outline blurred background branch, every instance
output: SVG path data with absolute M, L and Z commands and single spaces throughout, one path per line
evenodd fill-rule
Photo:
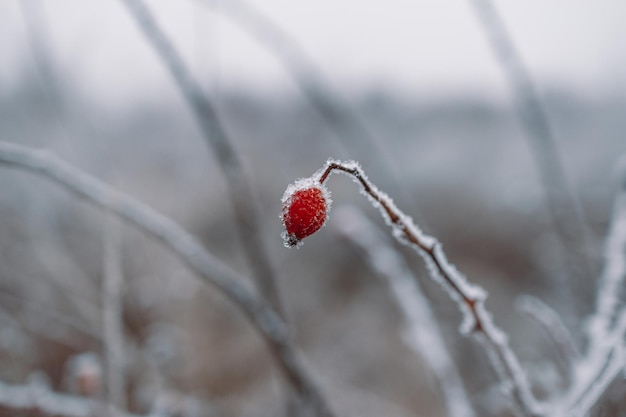
M 292 343 L 287 326 L 278 313 L 274 310 L 256 293 L 246 286 L 245 280 L 229 267 L 203 249 L 199 243 L 176 224 L 156 212 L 125 195 L 115 191 L 91 177 L 53 157 L 49 154 L 4 142 L 0 144 L 0 162 L 13 167 L 29 170 L 59 184 L 75 194 L 111 211 L 145 232 L 156 240 L 161 242 L 175 254 L 205 282 L 216 286 L 242 310 L 266 341 L 289 383 L 319 417 L 332 417 L 333 415 L 323 395 L 306 369 L 300 353 Z
M 585 220 L 580 203 L 570 184 L 549 118 L 529 71 L 504 22 L 491 0 L 470 0 L 495 56 L 505 75 L 513 93 L 519 115 L 535 161 L 543 189 L 552 224 L 565 251 L 567 270 L 567 274 L 554 278 L 558 280 L 559 293 L 570 301 L 563 303 L 573 309 L 575 303 L 571 300 L 580 295 L 574 292 L 574 287 L 567 282 L 573 277 L 579 282 L 592 282 L 589 278 L 594 276 L 596 270 L 591 252 L 592 244 L 590 230 Z M 567 312 L 579 317 L 582 312 L 573 311 Z

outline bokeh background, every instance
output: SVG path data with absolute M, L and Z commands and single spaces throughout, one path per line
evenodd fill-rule
M 326 227 L 297 250 L 282 247 L 279 201 L 288 183 L 317 171 L 329 157 L 359 160 L 371 179 L 388 193 L 430 233 L 439 238 L 456 266 L 491 294 L 487 305 L 508 334 L 541 397 L 563 387 L 552 346 L 539 327 L 515 309 L 515 301 L 522 293 L 537 296 L 561 314 L 578 342 L 583 342 L 582 324 L 592 308 L 615 185 L 615 169 L 626 148 L 626 48 L 626 4 L 620 1 L 494 1 L 536 85 L 553 128 L 563 164 L 592 231 L 593 276 L 578 278 L 564 274 L 562 249 L 549 220 L 544 193 L 512 91 L 469 1 L 305 1 L 151 0 L 146 2 L 212 101 L 249 176 L 260 211 L 263 235 L 298 343 L 339 416 L 444 416 L 441 392 L 426 363 L 404 345 L 402 317 L 388 291 L 357 248 L 339 234 L 332 215 Z M 120 1 L 38 0 L 1 0 L 0 5 L 0 140 L 44 148 L 178 221 L 211 251 L 245 276 L 252 276 L 242 251 L 224 178 L 190 111 L 170 75 Z M 263 343 L 238 310 L 219 293 L 201 284 L 178 260 L 131 227 L 119 227 L 123 294 L 128 409 L 144 414 L 160 403 L 184 416 L 284 416 L 284 395 L 279 375 Z M 4 167 L 0 171 L 0 380 L 16 385 L 41 380 L 60 392 L 76 391 L 74 371 L 81 362 L 97 368 L 103 354 L 101 293 L 104 265 L 105 213 L 78 200 L 51 183 Z M 431 282 L 417 255 L 399 247 L 430 300 L 479 415 L 509 415 L 497 393 L 497 378 L 480 346 L 457 333 L 461 314 L 437 284 Z M 339 123 L 329 123 L 294 80 L 308 69 L 293 70 L 280 59 L 281 40 L 272 43 L 260 38 L 249 15 L 267 19 L 314 64 L 316 78 L 361 121 L 377 142 L 366 140 L 344 114 L 334 114 Z M 348 178 L 331 178 L 334 208 L 354 204 L 383 229 L 384 222 Z M 601 416 L 626 412 L 620 382 L 595 411 Z M 0 407 L 1 415 L 14 415 L 12 410 Z

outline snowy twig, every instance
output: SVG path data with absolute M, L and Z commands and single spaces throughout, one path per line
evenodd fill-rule
M 526 295 L 521 297 L 517 301 L 517 307 L 527 316 L 540 325 L 553 343 L 558 352 L 562 371 L 566 378 L 568 385 L 572 383 L 573 376 L 572 374 L 574 365 L 581 358 L 581 354 L 576 344 L 568 330 L 559 316 L 552 308 L 536 297 Z
M 107 415 L 121 417 L 140 417 L 140 416 L 123 411 L 103 402 L 78 396 L 53 392 L 45 386 L 40 386 L 31 384 L 23 385 L 12 385 L 0 381 L 0 407 L 10 409 L 14 411 L 24 411 L 35 412 L 35 415 L 43 415 L 73 417 L 93 417 L 103 415 Z
M 570 393 L 566 398 L 565 405 L 558 409 L 558 416 L 563 416 L 584 417 L 598 401 L 611 383 L 625 367 L 626 363 L 626 345 L 624 339 L 626 335 L 626 309 L 623 309 L 620 314 L 615 327 L 603 342 L 604 349 L 602 349 L 604 356 L 592 362 L 593 368 L 588 365 L 584 368 L 579 368 L 579 371 L 586 368 L 586 372 L 579 372 L 579 384 Z
M 590 351 L 594 350 L 597 344 L 605 338 L 612 326 L 626 274 L 626 164 L 620 173 L 618 188 L 614 202 L 612 217 L 605 244 L 605 261 L 597 294 L 595 314 L 592 318 L 589 330 L 590 344 Z
M 438 381 L 443 394 L 449 417 L 475 417 L 474 411 L 457 368 L 448 350 L 427 298 L 423 294 L 415 277 L 410 271 L 403 258 L 391 246 L 385 237 L 361 211 L 352 207 L 342 207 L 335 215 L 336 223 L 342 234 L 365 252 L 366 258 L 377 274 L 383 278 L 403 315 L 407 323 L 406 339 L 409 345 L 430 367 Z
M 382 215 L 392 229 L 393 236 L 402 243 L 410 246 L 423 256 L 433 278 L 442 285 L 452 299 L 457 303 L 465 318 L 461 330 L 465 333 L 471 333 L 485 346 L 494 366 L 500 377 L 511 389 L 512 398 L 517 408 L 526 416 L 540 416 L 538 405 L 530 389 L 529 384 L 519 361 L 509 345 L 507 335 L 494 324 L 484 305 L 487 294 L 483 289 L 470 283 L 447 259 L 440 243 L 433 237 L 426 235 L 414 224 L 413 219 L 399 210 L 390 198 L 371 183 L 356 162 L 344 162 L 329 159 L 326 166 L 310 178 L 323 186 L 331 173 L 337 171 L 350 175 L 361 187 L 362 191 L 374 206 L 380 209 Z
M 222 124 L 216 110 L 209 99 L 203 92 L 201 86 L 194 78 L 171 41 L 160 27 L 151 12 L 142 0 L 122 0 L 147 39 L 171 74 L 186 102 L 192 111 L 203 135 L 215 154 L 215 158 L 227 182 L 229 194 L 233 207 L 240 239 L 257 280 L 258 287 L 263 296 L 282 314 L 282 307 L 274 273 L 262 237 L 261 226 L 256 208 L 256 201 L 240 160 L 225 129 Z
M 334 88 L 324 73 L 306 51 L 291 34 L 250 2 L 243 0 L 225 0 L 216 2 L 218 10 L 228 16 L 244 30 L 250 33 L 253 39 L 263 44 L 283 65 L 303 94 L 322 117 L 335 134 L 334 136 L 350 158 L 358 158 L 354 154 L 356 150 L 365 155 L 378 155 L 371 161 L 378 166 L 379 171 L 387 173 L 390 181 L 398 183 L 402 176 L 397 165 L 393 162 L 385 142 L 371 125 L 355 110 L 341 93 Z M 408 205 L 413 203 L 405 189 L 399 189 L 401 202 Z M 209 6 L 210 2 L 206 0 L 197 0 L 202 5 Z M 358 147 L 353 145 L 358 141 Z
M 366 125 L 363 119 L 353 111 L 329 84 L 320 70 L 306 52 L 289 33 L 248 2 L 241 0 L 227 0 L 218 2 L 220 12 L 224 12 L 251 34 L 254 39 L 266 45 L 271 52 L 279 59 L 310 102 L 335 131 L 338 139 L 346 141 L 347 149 L 351 148 L 352 140 L 358 137 L 362 144 L 363 140 L 377 151 L 383 150 L 380 142 Z M 208 0 L 200 0 L 200 5 L 209 6 Z
M 333 415 L 324 397 L 304 365 L 302 355 L 293 344 L 286 324 L 277 312 L 255 291 L 246 284 L 246 280 L 228 266 L 205 250 L 200 243 L 178 225 L 149 207 L 110 187 L 46 152 L 0 141 L 0 163 L 31 171 L 59 184 L 80 197 L 85 199 L 98 206 L 107 208 L 157 241 L 162 243 L 177 256 L 206 283 L 216 286 L 220 290 L 241 309 L 266 341 L 282 372 L 292 387 L 309 402 L 319 417 L 329 417 Z
M 114 405 L 123 409 L 126 405 L 125 390 L 125 371 L 123 313 L 122 292 L 124 279 L 121 262 L 121 233 L 119 220 L 106 210 L 104 214 L 106 216 L 104 230 L 103 282 L 102 295 L 103 323 L 104 335 L 103 339 L 106 364 L 106 388 L 109 402 Z
M 586 353 L 575 369 L 575 383 L 564 398 L 555 408 L 567 411 L 571 405 L 579 403 L 582 398 L 589 398 L 589 391 L 598 392 L 593 396 L 601 394 L 598 389 L 614 378 L 610 373 L 612 369 L 619 366 L 619 361 L 623 361 L 623 346 L 626 329 L 626 310 L 622 309 L 621 313 L 615 319 L 626 272 L 626 170 L 620 173 L 618 192 L 614 202 L 612 218 L 605 245 L 605 262 L 596 299 L 596 310 L 589 323 L 588 332 L 589 341 Z
M 525 64 L 511 37 L 503 20 L 490 0 L 471 0 L 472 5 L 497 59 L 513 91 L 522 123 L 527 133 L 532 154 L 539 172 L 552 222 L 563 246 L 567 251 L 567 259 L 574 275 L 586 281 L 594 274 L 588 251 L 590 247 L 590 230 L 584 219 L 580 203 L 571 189 L 557 146 L 547 113 L 543 106 L 535 85 Z M 572 290 L 570 285 L 564 285 L 559 288 L 560 293 Z

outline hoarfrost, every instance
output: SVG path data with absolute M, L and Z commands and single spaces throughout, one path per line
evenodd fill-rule
M 410 246 L 423 256 L 433 278 L 442 285 L 464 314 L 464 323 L 461 329 L 465 334 L 473 330 L 472 334 L 482 340 L 503 383 L 511 385 L 511 397 L 517 408 L 527 415 L 537 415 L 538 407 L 520 363 L 508 344 L 508 339 L 505 333 L 494 325 L 491 315 L 483 308 L 487 293 L 481 287 L 471 284 L 447 259 L 439 242 L 434 238 L 423 233 L 414 223 L 411 217 L 399 210 L 389 196 L 370 183 L 358 164 L 353 161 L 343 162 L 329 159 L 325 168 L 319 171 L 312 178 L 322 183 L 335 171 L 349 175 L 359 184 L 361 189 L 373 206 L 378 208 L 388 225 L 392 230 L 392 235 L 400 242 Z M 288 188 L 286 199 L 297 190 Z M 377 262 L 383 262 L 382 257 Z
M 473 417 L 474 413 L 460 376 L 443 339 L 429 302 L 422 292 L 417 281 L 398 252 L 393 249 L 379 230 L 355 207 L 343 207 L 336 212 L 336 223 L 342 234 L 363 249 L 370 264 L 387 285 L 406 321 L 406 329 L 404 335 L 405 342 L 428 363 L 439 382 L 445 397 L 448 415 L 458 417 Z

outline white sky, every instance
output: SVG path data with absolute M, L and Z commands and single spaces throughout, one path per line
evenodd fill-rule
M 308 1 L 286 0 L 248 0 L 292 34 L 337 87 L 390 87 L 416 95 L 428 92 L 483 91 L 487 94 L 499 94 L 507 89 L 468 0 L 322 0 Z M 542 84 L 554 83 L 590 94 L 599 94 L 622 89 L 626 78 L 626 0 L 494 0 L 535 78 Z M 48 26 L 47 42 L 57 69 L 70 73 L 78 86 L 95 98 L 117 103 L 176 94 L 167 75 L 118 0 L 37 0 L 42 4 Z M 232 19 L 198 4 L 203 1 L 215 5 L 217 0 L 148 0 L 150 5 L 187 60 L 206 85 L 231 84 L 243 87 L 282 88 L 288 91 L 294 87 L 282 65 L 264 45 L 256 41 Z M 25 24 L 17 0 L 0 0 L 0 89 L 15 78 L 25 57 L 30 60 Z

